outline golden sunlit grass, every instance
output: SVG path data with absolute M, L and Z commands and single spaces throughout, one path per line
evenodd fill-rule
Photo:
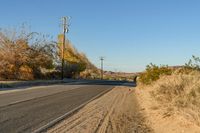
M 182 73 L 178 70 L 174 72 L 173 71 L 172 75 L 166 75 L 162 76 L 156 81 L 150 85 L 145 87 L 148 89 L 152 89 L 151 93 L 153 98 L 155 98 L 158 103 L 160 103 L 161 106 L 165 108 L 167 113 L 171 115 L 175 113 L 180 113 L 182 114 L 188 119 L 195 122 L 196 124 L 200 125 L 200 72 L 195 70 L 194 70 L 189 73 Z
M 49 37 L 35 32 L 30 32 L 24 25 L 18 30 L 9 30 L 5 29 L 0 31 L 0 80 L 25 80 L 48 79 L 59 79 L 61 74 L 61 52 L 60 45 L 53 41 Z M 64 78 L 71 78 L 80 77 L 80 73 L 86 70 L 92 70 L 96 73 L 97 68 L 89 61 L 87 57 L 84 53 L 80 53 L 68 40 L 66 46 L 64 57 L 65 62 L 64 65 Z M 83 73 L 82 75 L 84 76 L 86 77 Z

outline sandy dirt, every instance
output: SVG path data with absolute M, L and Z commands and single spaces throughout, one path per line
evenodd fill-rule
M 101 97 L 93 101 L 81 109 L 77 113 L 70 117 L 64 120 L 50 129 L 49 129 L 48 133 L 97 133 L 143 133 L 154 132 L 151 128 L 147 126 L 148 124 L 142 114 L 142 111 L 139 106 L 135 97 L 134 89 L 129 87 L 124 87 L 120 86 L 122 87 L 117 87 Z
M 149 88 L 138 88 L 138 86 L 135 90 L 135 94 L 138 102 L 140 103 L 140 107 L 141 107 L 143 111 L 142 112 L 143 115 L 149 123 L 149 126 L 153 129 L 155 133 L 200 133 L 200 127 L 193 122 L 190 121 L 177 112 L 177 113 L 172 114 L 168 113 L 170 112 L 167 108 L 163 108 L 151 95 L 152 88 L 148 87 Z

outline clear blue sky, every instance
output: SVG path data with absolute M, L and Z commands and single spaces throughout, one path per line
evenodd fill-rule
M 53 35 L 55 39 L 60 30 L 59 23 L 62 16 L 72 16 L 70 30 L 68 37 L 78 50 L 85 52 L 89 59 L 97 66 L 99 66 L 99 56 L 105 56 L 105 67 L 107 70 L 133 72 L 144 70 L 146 65 L 152 62 L 156 64 L 181 65 L 188 61 L 191 56 L 194 55 L 200 56 L 200 0 L 0 0 L 0 10 L 1 14 L 0 19 L 0 27 L 5 28 L 18 26 L 25 22 L 31 25 L 31 30 L 47 34 Z

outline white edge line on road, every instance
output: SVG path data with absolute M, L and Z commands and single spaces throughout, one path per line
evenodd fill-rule
M 106 90 L 95 96 L 91 99 L 88 101 L 87 101 L 79 106 L 75 108 L 61 116 L 55 119 L 43 126 L 33 131 L 32 133 L 39 133 L 44 132 L 49 128 L 53 126 L 57 123 L 64 119 L 68 116 L 72 114 L 83 107 L 87 104 L 99 97 L 105 93 L 113 89 L 109 89 L 107 90 Z

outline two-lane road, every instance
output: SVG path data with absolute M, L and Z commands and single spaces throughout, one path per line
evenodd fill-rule
M 75 108 L 88 101 L 99 94 L 108 90 L 110 90 L 116 85 L 112 84 L 107 84 L 102 83 L 96 86 L 94 82 L 93 84 L 75 85 L 58 85 L 42 87 L 38 87 L 37 89 L 33 89 L 15 92 L 3 94 L 0 94 L 0 133 L 7 133 L 28 132 L 32 132 L 37 129 L 43 126 Z

